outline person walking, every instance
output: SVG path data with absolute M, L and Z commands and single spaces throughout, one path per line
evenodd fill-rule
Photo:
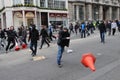
M 112 35 L 115 35 L 116 30 L 117 26 L 117 24 L 115 20 L 111 23 L 112 33 Z
M 30 41 L 31 41 L 30 44 L 30 48 L 32 52 L 31 56 L 32 54 L 32 56 L 36 56 L 37 50 L 37 42 L 39 39 L 39 34 L 38 30 L 37 30 L 35 25 L 32 25 L 32 29 L 29 33 L 28 43 Z
M 74 27 L 76 35 L 77 35 L 77 32 L 79 28 L 79 23 L 77 21 Z
M 50 24 L 49 23 L 48 30 L 48 34 L 51 41 L 53 41 L 52 37 L 53 38 L 55 38 L 56 40 L 56 38 L 53 34 L 53 26 Z
M 101 21 L 98 27 L 100 32 L 100 35 L 101 43 L 105 43 L 105 38 L 106 28 L 104 22 L 105 21 Z
M 70 23 L 69 29 L 70 31 L 70 35 L 72 31 L 74 33 L 73 29 L 73 25 L 74 24 Z
M 58 42 L 57 40 L 58 49 L 57 60 L 57 64 L 60 69 L 62 67 L 61 62 L 62 55 L 64 51 L 64 47 L 67 46 L 68 48 L 70 39 L 70 33 L 69 33 L 67 28 L 63 28 L 63 30 L 60 30 L 58 34 Z
M 111 21 L 107 21 L 106 23 L 106 27 L 108 31 L 108 34 L 110 37 L 111 33 Z
M 45 42 L 48 46 L 49 47 L 50 46 L 49 43 L 48 37 L 49 38 L 46 28 L 46 26 L 42 26 L 41 33 L 40 31 L 40 36 L 42 36 L 40 48 L 38 49 L 42 49 L 42 47 L 44 43 Z
M 82 22 L 81 25 L 81 38 L 85 38 L 86 36 L 86 26 L 84 22 Z
M 27 46 L 27 40 L 26 42 L 27 35 L 27 31 L 25 27 L 23 25 L 22 28 L 22 40 Z

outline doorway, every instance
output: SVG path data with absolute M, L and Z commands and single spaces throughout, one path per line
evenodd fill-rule
M 41 12 L 41 25 L 44 25 L 48 27 L 48 13 L 44 12 Z
M 29 24 L 34 24 L 34 22 L 33 18 L 29 18 L 28 20 L 27 18 L 27 23 L 28 27 L 31 25 Z

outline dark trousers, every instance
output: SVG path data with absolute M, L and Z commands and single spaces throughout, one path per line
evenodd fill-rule
M 75 29 L 75 32 L 77 36 L 77 30 L 79 29 Z
M 8 39 L 8 43 L 6 47 L 6 51 L 8 51 L 8 49 L 12 49 L 15 45 L 15 39 Z M 12 43 L 11 47 L 10 45 Z M 9 46 L 10 46 L 10 47 L 9 47 Z
M 108 29 L 108 35 L 111 35 L 111 29 Z
M 85 30 L 81 30 L 81 38 L 85 37 L 84 38 L 86 37 L 86 33 Z
M 113 30 L 112 35 L 115 35 L 116 29 L 111 29 Z
M 72 31 L 73 34 L 74 33 L 73 29 L 70 29 L 70 35 Z
M 41 49 L 43 45 L 45 42 L 48 46 L 49 48 L 49 42 L 48 44 L 47 38 L 42 38 L 40 47 Z
M 32 51 L 32 55 L 36 55 L 37 49 L 37 42 L 31 42 L 30 44 L 30 48 Z
M 100 32 L 101 43 L 102 41 L 104 44 L 105 40 L 105 32 Z
M 27 46 L 26 38 L 23 38 L 22 42 L 23 41 Z
M 53 40 L 52 37 L 56 39 L 56 38 L 52 33 L 51 31 L 49 34 L 50 41 L 51 40 L 52 41 Z

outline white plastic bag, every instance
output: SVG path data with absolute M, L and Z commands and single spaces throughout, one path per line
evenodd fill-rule
M 73 50 L 68 48 L 67 51 L 67 53 L 72 53 L 73 51 Z

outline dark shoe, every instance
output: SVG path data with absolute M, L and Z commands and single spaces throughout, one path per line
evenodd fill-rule
M 3 46 L 5 45 L 1 44 L 2 47 L 5 47 Z
M 43 49 L 41 47 L 38 49 Z
M 30 55 L 35 56 L 35 54 L 33 53 Z
M 50 45 L 47 46 L 50 47 Z
M 57 67 L 62 68 L 63 65 L 59 64 L 57 65 L 59 66 Z
M 32 54 L 32 57 L 36 56 L 36 54 Z

